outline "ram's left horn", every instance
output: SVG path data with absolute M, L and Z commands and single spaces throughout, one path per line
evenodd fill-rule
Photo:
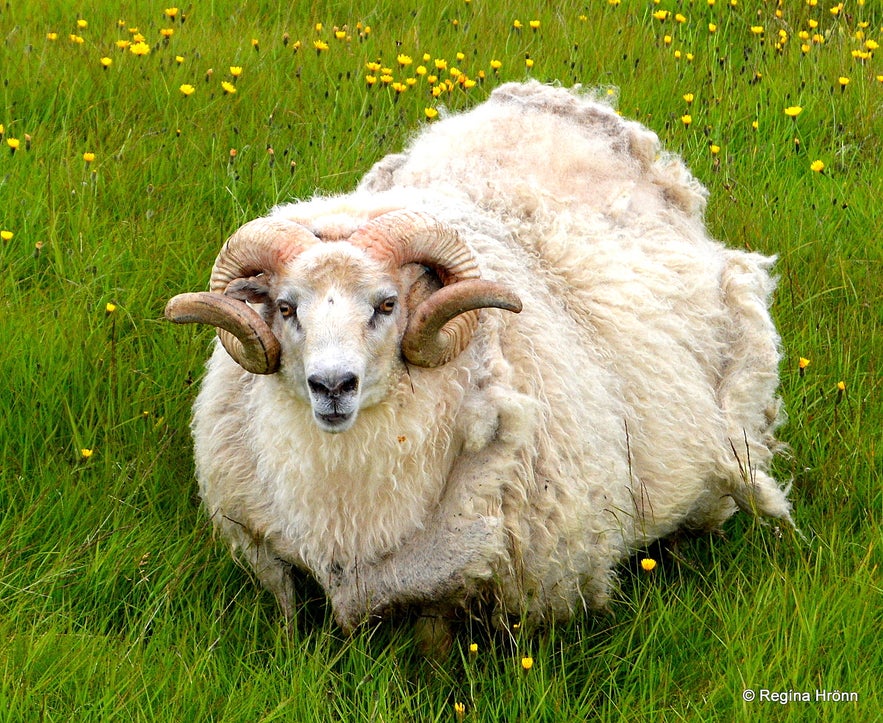
M 477 309 L 494 307 L 517 313 L 522 309 L 521 301 L 516 294 L 501 284 L 480 279 L 467 279 L 439 289 L 412 311 L 402 343 L 402 350 L 406 359 L 417 366 L 434 367 L 447 363 L 467 346 L 477 324 L 477 317 L 465 313 Z
M 423 264 L 436 271 L 444 286 L 429 297 L 412 312 L 402 343 L 402 353 L 409 363 L 424 367 L 436 367 L 448 363 L 463 351 L 469 343 L 479 323 L 478 309 L 494 307 L 516 312 L 521 311 L 521 302 L 516 294 L 501 284 L 481 279 L 479 267 L 472 252 L 454 227 L 443 223 L 426 213 L 402 210 L 381 215 L 364 225 L 351 236 L 350 242 L 365 249 L 369 255 L 396 268 L 409 263 Z

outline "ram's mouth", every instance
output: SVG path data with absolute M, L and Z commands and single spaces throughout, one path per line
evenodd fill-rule
M 355 412 L 344 413 L 340 412 L 321 413 L 315 410 L 314 415 L 319 427 L 325 432 L 334 433 L 342 432 L 346 430 L 351 426 L 355 419 Z

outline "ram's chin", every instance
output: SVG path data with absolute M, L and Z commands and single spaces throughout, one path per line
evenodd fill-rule
M 333 434 L 344 432 L 352 427 L 357 417 L 357 412 L 341 413 L 338 412 L 325 414 L 314 410 L 314 418 L 319 429 L 325 432 Z

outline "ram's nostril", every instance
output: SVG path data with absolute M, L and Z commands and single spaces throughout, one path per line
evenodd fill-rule
M 343 372 L 343 373 L 323 375 L 317 374 L 311 375 L 307 380 L 309 388 L 313 394 L 325 396 L 331 398 L 337 398 L 343 395 L 355 393 L 358 389 L 359 383 L 358 377 L 354 374 L 350 372 Z
M 359 380 L 353 373 L 340 380 L 339 387 L 340 393 L 345 394 L 354 393 L 358 390 Z

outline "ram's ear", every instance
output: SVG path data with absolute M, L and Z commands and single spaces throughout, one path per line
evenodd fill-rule
M 406 304 L 409 314 L 434 293 L 440 289 L 443 285 L 437 274 L 429 268 L 420 264 L 407 264 L 401 268 L 408 288 L 406 299 Z
M 224 295 L 235 299 L 252 303 L 267 303 L 270 299 L 270 290 L 267 279 L 262 275 L 259 276 L 236 279 L 229 284 L 224 292 Z

